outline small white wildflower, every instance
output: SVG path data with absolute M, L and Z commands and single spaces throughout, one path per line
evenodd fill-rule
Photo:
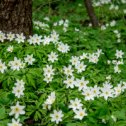
M 7 49 L 8 52 L 13 52 L 13 46 L 9 46 Z
M 19 105 L 19 104 L 18 100 L 15 106 L 11 106 L 11 112 L 9 113 L 10 117 L 11 115 L 15 115 L 16 120 L 19 116 L 20 115 L 26 114 L 25 113 L 25 111 L 23 109 L 26 107 L 24 106 Z
M 56 122 L 56 124 L 57 124 L 62 121 L 62 118 L 64 115 L 61 110 L 57 111 L 58 110 L 54 110 L 53 114 L 50 114 L 51 120 L 52 122 Z
M 82 120 L 86 115 L 87 117 L 86 108 L 82 109 L 82 108 L 78 110 L 76 110 L 74 111 L 76 115 L 73 117 L 76 119 Z

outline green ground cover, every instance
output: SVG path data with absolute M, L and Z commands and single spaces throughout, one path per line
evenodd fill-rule
M 54 0 L 33 0 L 33 27 L 34 35 L 29 37 L 29 39 L 25 39 L 24 35 L 5 34 L 0 31 L 0 108 L 0 126 L 7 126 L 5 125 L 14 126 L 56 126 L 54 125 L 63 126 L 126 126 L 126 47 L 126 17 L 125 0 L 118 1 L 114 0 L 107 4 L 103 3 L 99 5 L 98 1 L 94 1 L 95 11 L 100 23 L 99 28 L 92 28 L 90 25 L 89 19 L 82 1 L 80 0 L 71 1 L 67 0 L 58 1 Z M 108 2 L 106 1 L 100 0 L 103 2 Z

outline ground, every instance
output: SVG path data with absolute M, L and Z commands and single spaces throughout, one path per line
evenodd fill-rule
M 85 9 L 83 1 L 79 0 L 67 0 L 59 1 L 33 0 L 33 33 L 35 34 L 27 39 L 23 35 L 4 34 L 1 30 L 0 35 L 0 92 L 0 126 L 12 125 L 16 124 L 19 126 L 23 125 L 24 126 L 30 125 L 31 126 L 77 126 L 125 126 L 126 124 L 126 75 L 126 32 L 125 28 L 126 24 L 126 19 L 125 0 L 109 2 L 105 4 L 106 1 L 101 0 L 102 4 L 94 1 L 94 6 L 97 18 L 98 17 L 100 26 L 96 28 L 91 27 L 90 21 Z

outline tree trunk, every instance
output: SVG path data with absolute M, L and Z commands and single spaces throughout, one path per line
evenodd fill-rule
M 23 34 L 27 36 L 32 34 L 32 0 L 0 0 L 0 30 L 4 32 L 20 33 L 25 33 Z
M 85 8 L 86 6 L 87 12 L 88 14 L 93 27 L 97 27 L 99 24 L 97 18 L 95 14 L 94 9 L 92 5 L 92 1 L 90 0 L 84 0 Z

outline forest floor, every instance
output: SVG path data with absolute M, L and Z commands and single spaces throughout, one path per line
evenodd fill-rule
M 33 0 L 33 36 L 26 40 L 23 35 L 3 34 L 5 33 L 0 32 L 0 42 L 1 40 L 0 49 L 0 126 L 12 125 L 21 126 L 65 126 L 126 126 L 126 11 L 125 7 L 126 1 L 122 0 L 105 3 L 106 1 L 101 0 L 102 4 L 98 2 L 94 2 L 94 7 L 100 26 L 96 28 L 92 28 L 89 18 L 85 9 L 84 4 L 81 0 L 64 0 L 60 1 L 56 0 Z

